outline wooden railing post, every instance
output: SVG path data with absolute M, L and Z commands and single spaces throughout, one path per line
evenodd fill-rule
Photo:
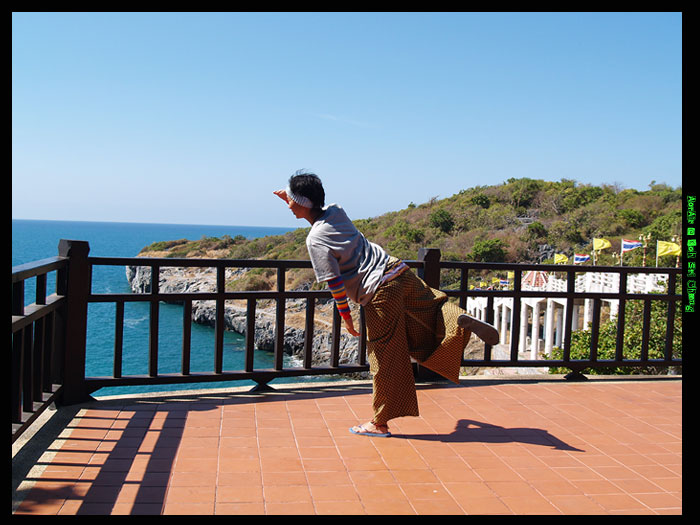
M 60 239 L 58 247 L 59 255 L 69 258 L 67 279 L 65 292 L 67 301 L 66 307 L 65 340 L 65 347 L 63 369 L 64 386 L 61 403 L 65 405 L 75 404 L 90 399 L 85 384 L 85 374 L 88 297 L 90 293 L 90 270 L 88 262 L 89 243 L 85 241 L 79 241 Z
M 423 269 L 419 269 L 418 275 L 425 281 L 425 283 L 429 286 L 435 289 L 439 289 L 440 283 L 440 264 L 441 252 L 439 249 L 431 248 L 420 248 L 418 254 L 418 260 L 424 263 Z

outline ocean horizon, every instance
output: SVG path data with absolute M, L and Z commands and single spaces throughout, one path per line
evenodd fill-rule
M 58 243 L 61 238 L 88 241 L 90 245 L 90 256 L 121 257 L 135 257 L 140 250 L 154 242 L 185 238 L 195 241 L 203 236 L 217 237 L 242 235 L 247 238 L 255 238 L 286 233 L 297 228 L 258 226 L 191 224 L 182 223 L 148 223 L 124 221 L 91 221 L 28 219 L 12 218 L 12 265 L 14 266 L 57 255 L 58 251 Z M 111 235 L 105 237 L 105 232 Z
M 59 239 L 88 241 L 92 257 L 135 257 L 141 249 L 155 242 L 182 239 L 197 240 L 203 237 L 238 236 L 253 238 L 283 234 L 297 228 L 275 227 L 119 222 L 12 219 L 12 267 L 58 255 Z M 111 376 L 114 348 L 115 303 L 94 303 L 89 305 L 86 362 L 86 376 Z M 147 303 L 127 302 L 125 306 L 123 346 L 123 374 L 128 375 L 147 374 L 148 356 L 149 307 Z M 182 342 L 182 305 L 161 304 L 159 319 L 159 373 L 179 372 Z M 211 327 L 192 323 L 191 342 L 191 372 L 214 371 L 214 331 Z M 255 385 L 251 380 L 173 385 L 157 385 L 103 388 L 95 392 L 95 396 Z M 98 267 L 93 276 L 93 293 L 132 293 L 123 267 Z M 224 332 L 224 370 L 243 370 L 244 350 L 244 338 L 237 333 Z M 255 351 L 255 367 L 266 368 L 274 366 L 272 353 L 265 351 Z M 34 303 L 34 278 L 25 282 L 25 304 Z M 55 293 L 55 271 L 47 278 L 47 294 Z M 312 381 L 321 379 L 301 377 L 283 381 Z

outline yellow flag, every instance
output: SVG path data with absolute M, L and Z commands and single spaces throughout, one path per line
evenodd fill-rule
M 507 274 L 507 278 L 510 279 L 514 279 L 514 271 L 508 271 Z
M 555 254 L 554 261 L 555 264 L 565 264 L 568 262 L 568 258 L 569 257 L 564 254 Z
M 605 249 L 611 247 L 611 243 L 606 239 L 602 238 L 599 239 L 595 238 L 593 240 L 593 249 L 596 250 L 600 250 Z
M 662 241 L 657 241 L 657 256 L 672 255 L 681 256 L 681 248 L 678 244 L 670 242 Z

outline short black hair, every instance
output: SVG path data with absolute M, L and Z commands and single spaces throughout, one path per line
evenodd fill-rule
M 289 178 L 289 188 L 294 193 L 309 198 L 313 204 L 313 209 L 321 209 L 325 204 L 325 192 L 321 181 L 319 177 L 313 173 L 302 170 L 297 170 L 293 176 Z

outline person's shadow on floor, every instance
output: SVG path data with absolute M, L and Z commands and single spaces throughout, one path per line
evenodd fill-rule
M 511 442 L 547 446 L 555 449 L 580 452 L 585 452 L 568 444 L 551 434 L 546 430 L 534 428 L 508 428 L 467 419 L 463 419 L 458 421 L 454 431 L 449 434 L 412 434 L 392 433 L 392 437 L 431 441 L 438 441 L 448 443 L 464 443 L 468 442 L 491 443 L 507 443 Z

